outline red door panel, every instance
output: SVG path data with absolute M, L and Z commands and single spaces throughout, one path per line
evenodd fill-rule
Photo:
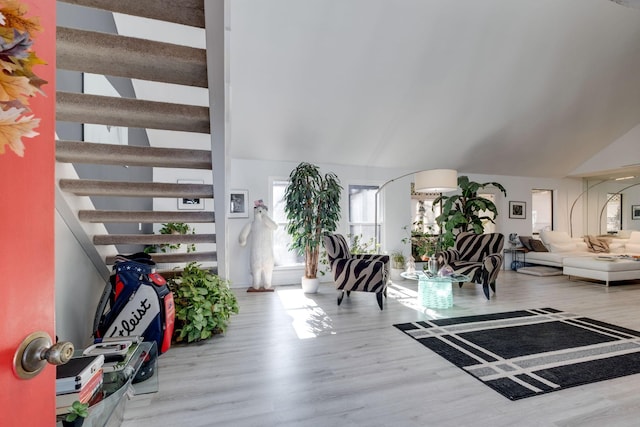
M 29 107 L 40 122 L 36 130 L 40 135 L 32 138 L 22 138 L 25 149 L 22 158 L 7 147 L 0 157 L 0 278 L 0 386 L 0 410 L 3 425 L 40 426 L 53 426 L 55 417 L 55 367 L 47 366 L 41 374 L 30 380 L 19 379 L 13 371 L 13 357 L 22 340 L 34 331 L 45 331 L 54 339 L 54 181 L 55 71 L 55 0 L 23 0 L 16 2 L 27 7 L 27 17 L 38 17 L 44 31 L 35 35 L 32 50 L 47 63 L 33 67 L 35 74 L 48 82 L 42 89 L 46 95 L 39 94 L 29 99 Z M 12 2 L 1 2 L 3 6 Z

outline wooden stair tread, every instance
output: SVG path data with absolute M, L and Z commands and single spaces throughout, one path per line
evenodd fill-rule
M 88 142 L 57 140 L 56 145 L 56 160 L 60 162 L 75 163 L 102 164 L 137 166 L 201 169 L 212 170 L 212 158 L 211 151 L 205 150 L 170 148 L 146 147 Z

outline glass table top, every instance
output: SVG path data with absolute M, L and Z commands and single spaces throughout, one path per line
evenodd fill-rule
M 468 276 L 460 274 L 454 274 L 443 276 L 435 275 L 427 271 L 417 271 L 413 273 L 403 272 L 400 274 L 402 278 L 413 280 L 419 280 L 437 282 L 467 282 L 472 279 Z

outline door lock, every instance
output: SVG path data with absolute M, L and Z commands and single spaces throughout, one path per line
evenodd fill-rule
M 74 347 L 71 342 L 59 342 L 52 345 L 52 340 L 46 332 L 40 331 L 31 334 L 24 339 L 15 353 L 13 362 L 16 375 L 22 379 L 29 379 L 34 377 L 40 373 L 47 364 L 60 365 L 67 363 L 73 355 Z

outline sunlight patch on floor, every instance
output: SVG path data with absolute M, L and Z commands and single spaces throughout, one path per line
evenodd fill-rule
M 327 314 L 323 309 L 319 307 L 315 301 L 308 296 L 300 289 L 293 289 L 289 290 L 278 290 L 277 293 L 287 314 L 293 318 L 292 325 L 299 339 L 305 339 L 334 334 L 332 319 Z
M 423 313 L 434 319 L 447 317 L 451 317 L 439 311 L 425 307 L 424 307 L 419 303 L 417 291 L 406 287 L 396 283 L 390 282 L 387 288 L 387 296 L 396 300 L 401 304 L 416 311 Z

